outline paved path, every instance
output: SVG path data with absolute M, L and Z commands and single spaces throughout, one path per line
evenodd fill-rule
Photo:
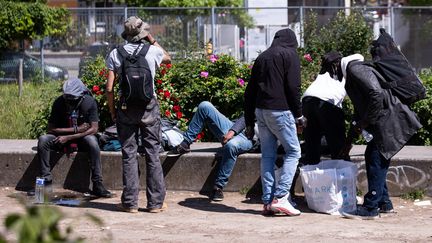
M 123 243 L 152 242 L 303 242 L 432 242 L 432 206 L 415 206 L 412 201 L 408 201 L 397 198 L 392 198 L 397 214 L 384 216 L 376 220 L 354 220 L 323 214 L 318 214 L 307 209 L 302 197 L 296 199 L 303 214 L 297 217 L 265 217 L 260 215 L 262 205 L 255 200 L 249 200 L 238 193 L 226 193 L 224 202 L 218 203 L 210 203 L 206 197 L 193 192 L 181 191 L 169 191 L 166 200 L 169 206 L 168 211 L 158 214 L 150 214 L 141 210 L 136 214 L 125 213 L 116 211 L 115 205 L 120 201 L 120 192 L 116 191 L 116 197 L 109 199 L 99 199 L 84 203 L 80 207 L 60 206 L 53 206 L 65 213 L 65 219 L 61 222 L 62 226 L 71 225 L 75 236 L 85 237 L 87 242 L 119 242 Z M 10 188 L 0 188 L 0 220 L 3 222 L 6 215 L 13 212 L 22 212 L 23 208 L 15 198 L 19 197 L 29 200 L 23 193 L 17 192 Z M 103 220 L 105 226 L 99 226 L 83 217 L 86 213 L 90 213 Z M 5 233 L 4 225 L 0 225 L 0 233 L 6 235 L 9 240 L 16 237 L 11 233 Z M 145 207 L 145 196 L 141 191 L 139 206 Z M 71 197 L 71 192 L 57 191 L 57 195 Z M 72 194 L 77 196 L 81 194 Z

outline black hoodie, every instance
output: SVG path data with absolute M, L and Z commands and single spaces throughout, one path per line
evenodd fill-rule
M 253 126 L 255 118 L 255 108 L 274 110 L 289 110 L 293 113 L 294 117 L 302 117 L 301 106 L 301 90 L 300 61 L 296 49 L 298 44 L 294 32 L 289 29 L 284 29 L 278 31 L 275 35 L 273 42 L 269 48 L 258 56 L 253 66 L 251 77 L 245 92 L 245 118 L 247 126 Z

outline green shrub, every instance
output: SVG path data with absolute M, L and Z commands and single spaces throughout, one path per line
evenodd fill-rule
M 84 242 L 85 239 L 80 237 L 74 238 L 72 236 L 73 230 L 70 225 L 63 229 L 59 225 L 62 220 L 65 219 L 65 215 L 61 213 L 59 209 L 55 207 L 44 205 L 35 205 L 25 206 L 25 202 L 21 199 L 21 203 L 25 208 L 25 213 L 12 213 L 8 214 L 4 222 L 7 230 L 15 232 L 17 237 L 18 242 L 38 242 L 42 243 L 55 242 Z M 86 212 L 84 216 L 94 223 L 99 226 L 105 226 L 102 220 L 94 215 Z M 7 241 L 0 236 L 0 242 L 5 242 Z M 106 240 L 108 241 L 112 240 L 109 234 Z M 81 216 L 79 220 L 83 219 Z
M 407 200 L 411 200 L 413 201 L 419 199 L 417 200 L 422 200 L 425 196 L 426 190 L 424 189 L 417 189 L 403 194 L 400 196 L 401 198 Z
M 415 134 L 408 144 L 417 145 L 432 145 L 432 114 L 430 111 L 430 107 L 432 107 L 432 68 L 424 70 L 419 74 L 419 76 L 426 88 L 427 92 L 426 99 L 421 100 L 417 102 L 412 105 L 412 110 L 416 113 L 419 118 L 421 123 L 423 126 L 416 135 Z

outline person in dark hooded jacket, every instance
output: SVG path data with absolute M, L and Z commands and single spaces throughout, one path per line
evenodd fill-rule
M 248 138 L 252 138 L 254 133 L 254 121 L 257 120 L 262 155 L 261 162 L 262 200 L 264 204 L 263 214 L 282 213 L 288 215 L 300 215 L 301 212 L 293 207 L 288 200 L 290 190 L 298 162 L 301 155 L 296 126 L 301 130 L 306 122 L 302 115 L 302 109 L 300 100 L 301 94 L 300 61 L 296 50 L 297 46 L 297 40 L 293 31 L 289 29 L 282 29 L 277 32 L 270 47 L 258 56 L 253 66 L 251 77 L 245 92 L 245 111 L 246 133 Z M 278 139 L 285 150 L 281 172 L 276 188 L 274 188 L 275 180 L 274 168 L 277 155 L 277 145 Z
M 351 127 L 348 137 L 345 151 L 341 154 L 348 154 L 353 138 L 359 134 L 364 130 L 373 135 L 373 139 L 367 143 L 365 157 L 368 185 L 368 191 L 364 198 L 363 206 L 359 206 L 355 212 L 348 212 L 344 213 L 345 217 L 350 218 L 373 219 L 379 216 L 379 213 L 386 213 L 393 212 L 393 206 L 389 196 L 386 182 L 386 178 L 391 159 L 422 126 L 413 112 L 395 96 L 391 94 L 391 90 L 382 88 L 372 68 L 367 65 L 363 65 L 363 56 L 359 54 L 355 54 L 341 59 L 341 71 L 346 80 L 345 88 L 354 106 L 354 117 L 355 125 Z
M 98 130 L 98 124 L 99 120 L 97 104 L 95 100 L 90 94 L 90 92 L 80 79 L 76 78 L 70 78 L 63 84 L 63 94 L 54 101 L 48 123 L 48 133 L 39 137 L 37 148 L 40 165 L 40 170 L 39 174 L 45 181 L 45 185 L 51 186 L 53 178 L 51 171 L 50 158 L 50 151 L 72 152 L 76 149 L 88 152 L 91 163 L 91 178 L 93 185 L 92 194 L 99 197 L 111 197 L 112 195 L 104 186 L 102 182 L 102 173 L 100 151 L 98 140 L 95 135 Z M 34 188 L 28 193 L 30 194 L 34 193 Z

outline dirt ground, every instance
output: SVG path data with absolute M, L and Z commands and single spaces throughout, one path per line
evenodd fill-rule
M 257 199 L 246 199 L 244 195 L 235 192 L 225 193 L 225 201 L 218 203 L 210 202 L 207 197 L 194 192 L 180 191 L 168 191 L 166 199 L 169 207 L 167 211 L 157 214 L 146 213 L 143 207 L 138 214 L 118 212 L 115 205 L 120 202 L 120 192 L 115 190 L 115 198 L 84 201 L 78 206 L 53 206 L 58 208 L 65 214 L 65 218 L 61 222 L 61 227 L 72 226 L 74 235 L 84 237 L 87 242 L 233 242 L 314 242 L 432 242 L 432 206 L 417 206 L 411 201 L 398 198 L 392 198 L 397 214 L 383 215 L 378 220 L 356 220 L 316 213 L 308 209 L 303 197 L 295 198 L 299 208 L 302 212 L 302 216 L 294 217 L 281 216 L 275 217 L 265 217 L 261 215 L 262 206 Z M 24 212 L 23 206 L 19 204 L 17 198 L 23 198 L 29 202 L 32 200 L 22 192 L 18 192 L 11 188 L 0 188 L 0 234 L 6 236 L 7 240 L 16 241 L 16 236 L 11 232 L 7 232 L 3 224 L 7 214 L 14 212 Z M 55 190 L 57 196 L 65 198 L 74 198 L 81 201 L 83 195 L 63 190 Z M 103 220 L 105 226 L 99 226 L 85 217 L 85 213 L 90 213 Z M 145 192 L 140 192 L 140 206 L 145 207 Z M 431 198 L 426 198 L 422 200 L 431 200 Z

